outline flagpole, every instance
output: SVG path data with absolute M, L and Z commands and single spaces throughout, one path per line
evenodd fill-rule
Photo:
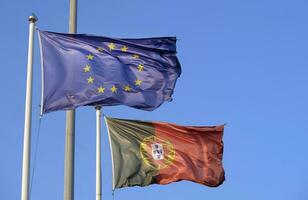
M 24 129 L 23 152 L 22 175 L 22 184 L 21 199 L 24 200 L 28 200 L 29 198 L 29 188 L 30 162 L 31 140 L 31 128 L 32 106 L 32 88 L 33 54 L 33 46 L 34 40 L 35 24 L 38 19 L 37 18 L 33 13 L 28 19 L 29 21 L 29 38 L 28 51 L 27 74 L 26 96 L 25 109 L 25 118 Z
M 96 111 L 96 200 L 100 200 L 102 199 L 101 188 L 101 184 L 102 180 L 101 175 L 101 106 L 97 106 L 95 107 Z
M 75 110 L 70 110 L 66 112 L 66 133 L 65 154 L 65 159 L 64 180 L 64 200 L 73 200 L 74 198 L 74 162 L 75 140 Z M 69 33 L 76 33 L 77 27 L 77 0 L 70 0 L 69 26 Z

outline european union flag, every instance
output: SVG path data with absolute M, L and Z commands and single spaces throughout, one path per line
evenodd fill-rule
M 123 105 L 145 110 L 153 110 L 158 107 L 165 101 L 170 101 L 175 85 L 177 79 L 181 73 L 181 68 L 178 60 L 176 56 L 176 38 L 172 37 L 149 38 L 137 39 L 118 39 L 81 34 L 69 34 L 39 31 L 39 36 L 41 51 L 43 71 L 43 78 L 42 113 L 52 112 L 50 111 L 73 109 L 79 106 L 90 105 L 100 105 L 104 106 Z

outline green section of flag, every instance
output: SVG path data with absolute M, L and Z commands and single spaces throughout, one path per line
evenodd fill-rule
M 155 182 L 155 176 L 159 171 L 155 169 L 144 163 L 140 153 L 140 146 L 142 142 L 145 138 L 153 136 L 155 133 L 154 127 L 151 122 L 146 122 L 129 120 L 125 120 L 109 118 L 105 118 L 108 128 L 111 145 L 112 149 L 113 169 L 113 173 L 114 179 L 113 188 L 120 188 L 128 186 L 145 186 Z

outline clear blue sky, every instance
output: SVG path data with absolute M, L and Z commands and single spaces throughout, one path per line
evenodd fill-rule
M 180 39 L 178 43 L 178 54 L 183 72 L 176 86 L 173 102 L 164 104 L 152 113 L 121 106 L 103 108 L 104 114 L 115 117 L 165 121 L 186 125 L 211 125 L 227 123 L 224 139 L 225 147 L 223 161 L 226 173 L 226 182 L 218 188 L 211 188 L 190 182 L 183 181 L 164 186 L 154 185 L 143 188 L 136 187 L 117 190 L 115 199 L 154 200 L 160 199 L 181 200 L 193 199 L 198 200 L 204 199 L 219 200 L 231 199 L 242 200 L 308 200 L 308 168 L 308 95 L 307 91 L 308 79 L 308 14 L 307 10 L 308 2 L 304 0 L 232 0 L 209 1 L 205 0 L 186 1 L 164 0 L 149 1 L 133 0 L 127 1 L 79 0 L 78 21 L 78 32 L 117 37 L 176 36 Z M 34 11 L 39 18 L 38 25 L 40 29 L 61 32 L 68 32 L 68 0 L 27 1 L 1 0 L 0 5 L 2 24 L 0 42 L 1 78 L 0 119 L 1 123 L 0 140 L 0 200 L 14 200 L 20 198 L 26 72 L 28 37 L 28 16 Z M 32 200 L 48 200 L 63 199 L 63 189 L 65 112 L 61 111 L 45 115 L 42 122 L 32 193 Z M 84 107 L 77 110 L 76 131 L 75 200 L 95 199 L 95 113 L 92 107 Z M 38 120 L 40 93 L 40 63 L 38 43 L 36 38 L 34 62 L 33 130 L 32 144 L 34 148 L 37 141 Z M 111 165 L 105 125 L 103 125 L 103 199 L 111 200 Z

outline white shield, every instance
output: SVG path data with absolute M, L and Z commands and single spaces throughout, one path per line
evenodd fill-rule
M 158 143 L 153 143 L 155 144 L 151 144 L 152 150 L 152 155 L 154 160 L 160 160 L 164 159 L 164 154 L 163 145 Z

